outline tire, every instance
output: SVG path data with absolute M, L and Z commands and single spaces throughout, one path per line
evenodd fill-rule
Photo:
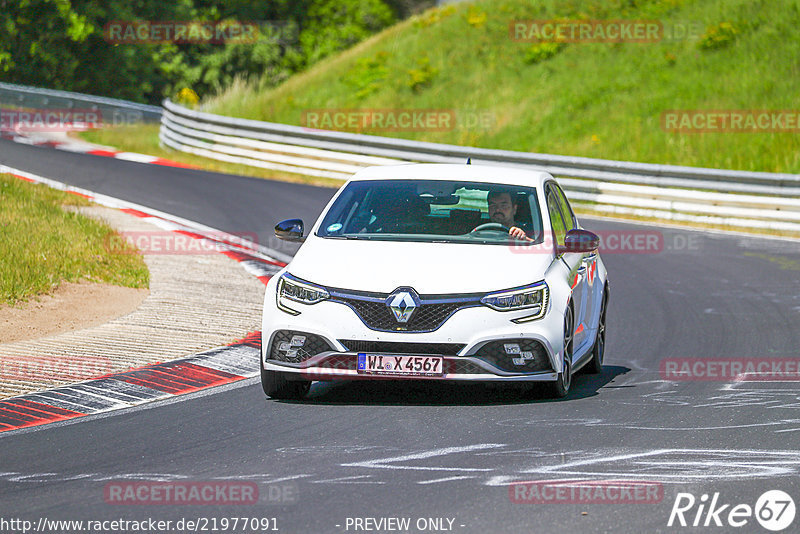
M 562 371 L 559 373 L 556 381 L 548 384 L 550 397 L 563 398 L 568 394 L 572 379 L 572 355 L 573 347 L 574 327 L 573 310 L 571 305 L 569 305 L 565 314 L 564 339 L 564 345 L 562 365 Z
M 311 382 L 304 380 L 289 380 L 286 373 L 264 370 L 262 364 L 261 369 L 261 377 L 262 387 L 266 395 L 274 399 L 285 400 L 299 400 L 305 397 L 310 388 Z
M 584 368 L 588 374 L 598 374 L 602 372 L 603 361 L 605 350 L 605 338 L 606 312 L 608 297 L 608 292 L 604 291 L 603 299 L 600 312 L 597 333 L 594 345 L 592 351 L 592 357 L 590 361 Z

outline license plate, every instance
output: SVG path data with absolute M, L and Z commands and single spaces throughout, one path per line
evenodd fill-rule
M 359 373 L 368 374 L 393 375 L 434 376 L 443 376 L 443 358 L 439 356 L 418 356 L 359 353 L 357 369 Z

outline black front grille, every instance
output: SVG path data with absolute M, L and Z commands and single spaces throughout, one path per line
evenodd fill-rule
M 270 359 L 287 362 L 296 363 L 300 363 L 320 353 L 333 350 L 333 349 L 325 339 L 320 336 L 304 332 L 284 330 L 279 330 L 274 334 L 270 349 Z
M 506 340 L 493 341 L 486 344 L 473 355 L 491 364 L 502 370 L 510 372 L 530 372 L 553 371 L 545 348 L 539 341 L 528 339 L 510 339 Z M 517 359 L 516 364 L 513 359 Z
M 430 332 L 439 328 L 451 314 L 462 308 L 477 305 L 477 303 L 464 301 L 439 303 L 422 303 L 413 313 L 409 321 L 405 323 L 398 322 L 384 300 L 365 300 L 338 295 L 331 300 L 343 302 L 353 308 L 362 320 L 370 329 L 384 331 Z
M 362 340 L 339 340 L 349 351 L 354 352 L 408 354 L 455 355 L 464 348 L 465 344 L 446 343 L 393 342 Z

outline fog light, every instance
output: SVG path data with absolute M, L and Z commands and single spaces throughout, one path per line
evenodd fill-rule
M 318 335 L 310 333 L 287 330 L 280 330 L 275 332 L 270 349 L 270 358 L 279 361 L 283 361 L 293 363 L 301 363 L 319 354 L 333 349 L 325 339 Z
M 505 353 L 510 355 L 515 354 L 519 354 L 521 353 L 521 349 L 518 343 L 511 343 L 509 344 L 504 344 Z

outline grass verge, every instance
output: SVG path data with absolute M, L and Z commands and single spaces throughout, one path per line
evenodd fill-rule
M 65 210 L 62 206 L 86 206 L 90 204 L 86 199 L 41 185 L 30 184 L 8 174 L 0 176 L 0 278 L 0 306 L 23 302 L 38 294 L 46 293 L 57 287 L 63 281 L 73 282 L 84 280 L 145 289 L 149 284 L 149 272 L 141 255 L 133 249 L 106 224 L 81 214 Z
M 397 109 L 454 111 L 455 128 L 424 127 L 395 131 L 364 126 L 364 133 L 480 147 L 632 161 L 769 172 L 800 172 L 800 137 L 795 130 L 771 131 L 772 126 L 751 131 L 674 132 L 661 122 L 670 110 L 710 112 L 724 110 L 797 110 L 800 46 L 800 8 L 795 0 L 653 0 L 608 2 L 603 0 L 481 0 L 440 6 L 400 23 L 342 53 L 326 59 L 274 89 L 265 90 L 257 84 L 234 83 L 220 95 L 204 99 L 204 110 L 228 116 L 302 125 L 311 113 Z M 664 38 L 650 42 L 613 42 L 531 43 L 513 39 L 508 32 L 511 22 L 576 19 L 656 21 L 664 26 Z

